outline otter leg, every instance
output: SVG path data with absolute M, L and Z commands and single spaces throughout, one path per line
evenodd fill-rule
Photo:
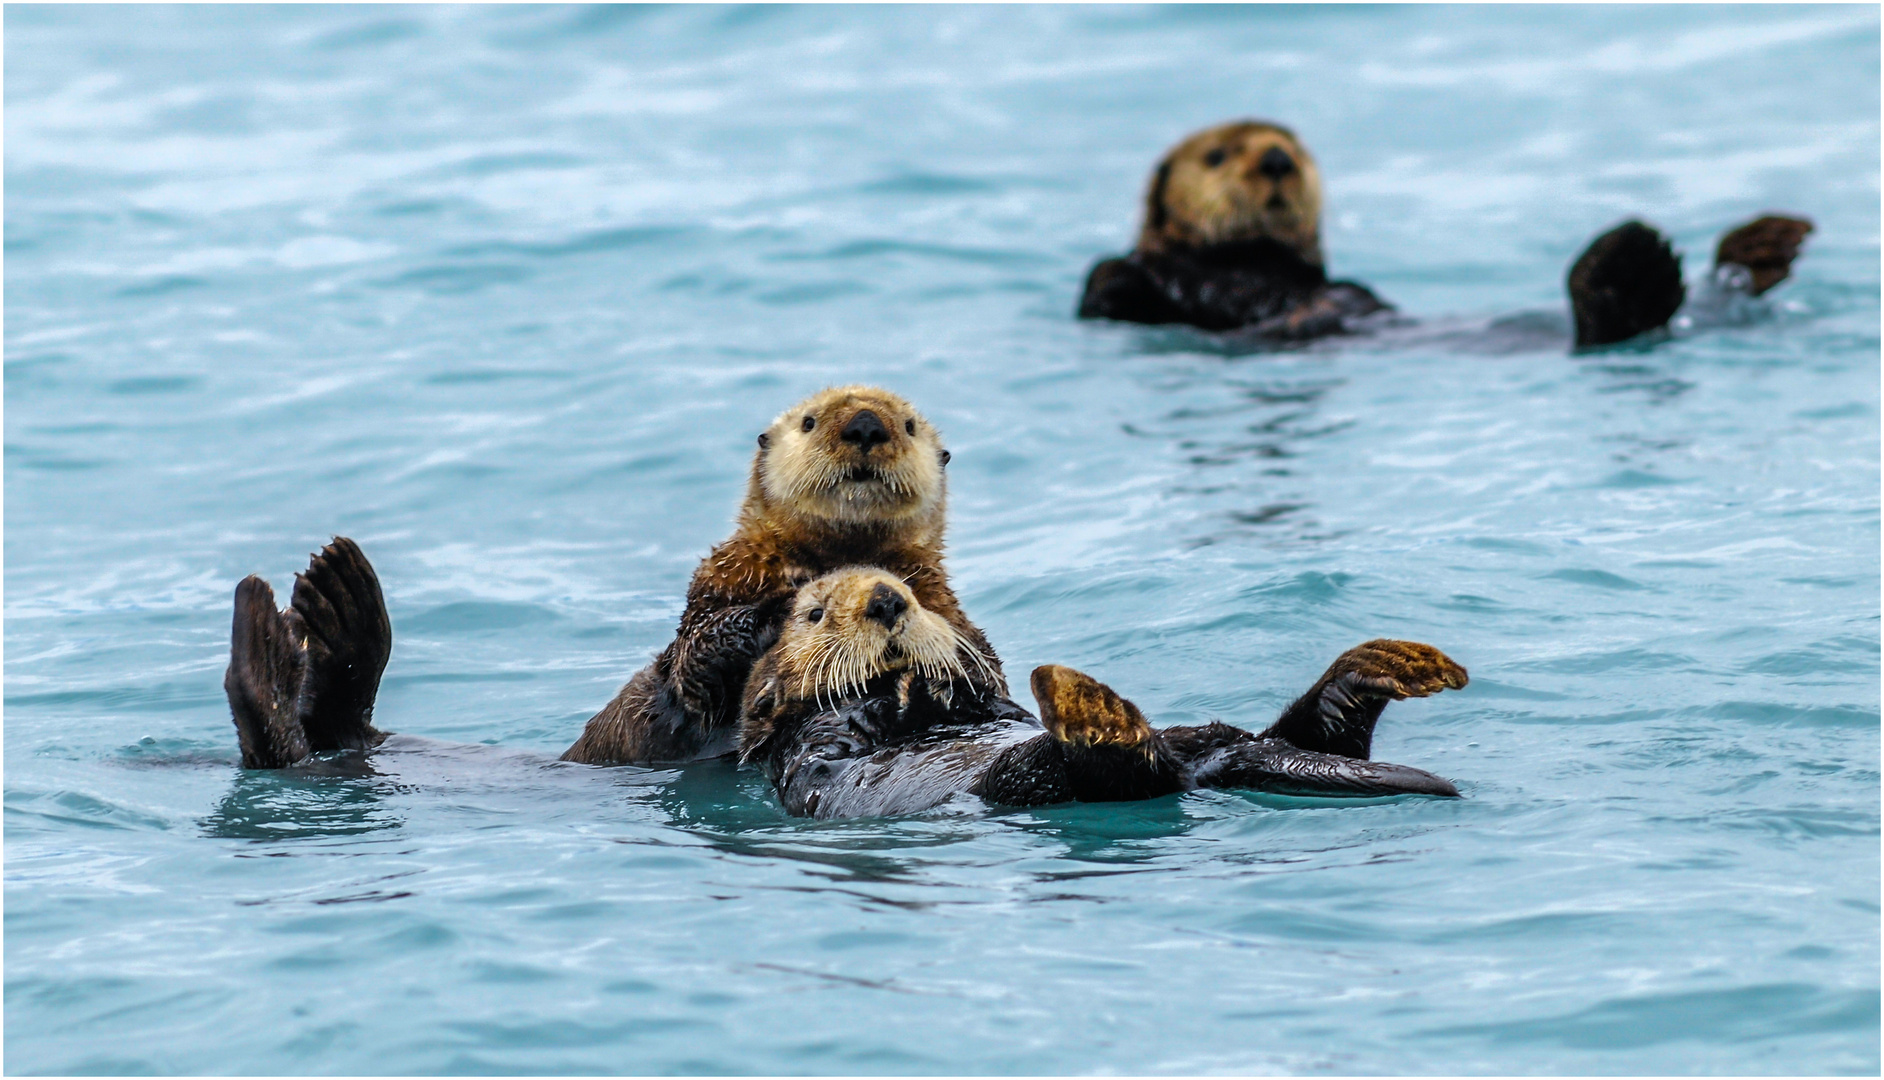
M 386 737 L 369 724 L 377 688 L 391 649 L 391 630 L 377 578 L 355 542 L 339 537 L 312 557 L 307 572 L 298 575 L 289 607 L 277 613 L 272 588 L 254 575 L 237 585 L 231 643 L 231 662 L 224 681 L 246 768 L 280 768 L 321 750 L 372 748 Z
M 245 768 L 262 769 L 283 767 L 308 756 L 310 748 L 296 710 L 305 668 L 305 653 L 275 605 L 274 593 L 266 581 L 251 574 L 236 587 L 231 642 L 231 659 L 224 681 Z
M 1191 780 L 1197 787 L 1236 788 L 1290 795 L 1346 797 L 1370 797 L 1411 794 L 1457 797 L 1458 791 L 1450 781 L 1425 771 L 1407 766 L 1302 750 L 1275 738 L 1263 738 L 1224 745 L 1191 762 Z
M 308 570 L 297 576 L 291 603 L 282 620 L 303 640 L 306 666 L 297 710 L 311 750 L 370 749 L 386 737 L 370 723 L 380 679 L 391 652 L 392 632 L 379 582 L 369 562 L 354 541 L 338 536 L 311 559 Z
M 1612 344 L 1665 325 L 1686 298 L 1679 257 L 1660 233 L 1639 221 L 1629 221 L 1596 238 L 1575 261 L 1567 278 L 1575 326 L 1575 345 L 1579 348 Z
M 1078 801 L 1124 801 L 1154 798 L 1185 789 L 1182 771 L 1138 708 L 1108 687 L 1077 670 L 1049 664 L 1034 670 L 1031 681 L 1043 724 L 1062 752 L 1069 791 Z
M 1467 671 L 1436 648 L 1417 642 L 1376 639 L 1343 652 L 1308 692 L 1288 707 L 1277 721 L 1257 737 L 1279 740 L 1303 750 L 1366 760 L 1370 756 L 1372 733 L 1388 701 L 1422 697 L 1467 685 Z
M 1733 264 L 1745 267 L 1752 273 L 1750 293 L 1756 297 L 1786 279 L 1805 237 L 1815 227 L 1809 220 L 1768 214 L 1738 227 L 1723 235 L 1717 246 L 1715 265 Z

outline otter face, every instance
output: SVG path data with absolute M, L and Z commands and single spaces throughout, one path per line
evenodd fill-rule
M 934 428 L 907 401 L 885 390 L 861 385 L 825 389 L 781 414 L 760 437 L 756 473 L 767 503 L 799 517 L 843 525 L 907 522 L 942 510 L 945 497 L 944 466 L 950 458 Z
M 1147 196 L 1146 216 L 1139 240 L 1139 249 L 1156 252 L 1175 247 L 1196 247 L 1267 238 L 1285 244 L 1315 266 L 1322 263 L 1318 232 L 1322 190 L 1316 163 L 1290 131 L 1275 125 L 1251 121 L 1222 125 L 1190 135 L 1165 155 L 1153 176 Z
M 945 619 L 923 608 L 909 588 L 898 577 L 877 568 L 849 567 L 832 572 L 801 587 L 779 640 L 775 645 L 781 689 L 793 699 L 835 699 L 860 693 L 871 679 L 887 673 L 910 670 L 937 680 L 965 677 L 967 663 L 984 663 L 978 654 Z

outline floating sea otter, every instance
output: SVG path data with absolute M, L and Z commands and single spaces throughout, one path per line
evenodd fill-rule
M 1268 338 L 1301 339 L 1341 332 L 1359 318 L 1391 308 L 1361 284 L 1327 280 L 1320 243 L 1321 184 L 1316 162 L 1290 131 L 1277 125 L 1252 121 L 1223 125 L 1191 135 L 1168 152 L 1156 167 L 1146 195 L 1144 217 L 1135 249 L 1124 257 L 1101 260 L 1090 272 L 1078 311 L 1081 318 L 1107 318 L 1150 324 L 1183 323 L 1209 330 L 1245 330 Z
M 1316 684 L 1260 735 L 1223 723 L 1153 730 L 1134 705 L 1072 668 L 1042 666 L 1031 677 L 1044 724 L 1007 699 L 986 646 L 922 604 L 903 579 L 877 568 L 844 568 L 798 589 L 781 635 L 752 670 L 741 700 L 740 753 L 770 775 L 788 811 L 799 816 L 848 817 L 918 812 L 966 792 L 998 806 L 1145 799 L 1206 786 L 1320 796 L 1457 795 L 1451 782 L 1414 768 L 1367 760 L 1374 728 L 1387 702 L 1465 686 L 1467 673 L 1430 645 L 1377 639 L 1343 653 Z M 268 769 L 292 766 L 324 751 L 373 749 L 388 737 L 372 725 L 375 692 L 391 650 L 391 630 L 377 576 L 355 542 L 338 536 L 298 575 L 288 608 L 278 612 L 268 583 L 252 575 L 237 587 L 227 691 L 245 768 Z
M 1136 707 L 1090 677 L 1065 667 L 1042 666 L 1031 677 L 1042 720 L 1037 722 L 975 675 L 988 658 L 945 620 L 927 610 L 896 576 L 874 568 L 844 568 L 802 586 L 779 639 L 753 668 L 743 697 L 740 760 L 760 764 L 790 814 L 829 818 L 918 813 L 966 792 L 998 806 L 1146 799 L 1201 787 L 1245 788 L 1286 794 L 1361 797 L 1406 794 L 1457 795 L 1452 783 L 1419 769 L 1368 760 L 1374 727 L 1388 701 L 1465 686 L 1466 672 L 1437 650 L 1417 643 L 1379 640 L 1348 650 L 1277 722 L 1259 735 L 1224 723 L 1153 730 Z
M 1293 133 L 1275 124 L 1247 121 L 1213 127 L 1187 137 L 1162 157 L 1149 182 L 1137 245 L 1127 256 L 1102 260 L 1090 271 L 1077 315 L 1150 324 L 1182 324 L 1279 341 L 1300 340 L 1365 329 L 1392 307 L 1361 284 L 1327 279 L 1318 233 L 1322 199 L 1318 166 Z M 1686 297 L 1678 257 L 1658 232 L 1638 222 L 1628 222 L 1596 239 L 1577 259 L 1568 279 L 1578 347 L 1615 343 L 1667 324 Z M 1712 287 L 1756 297 L 1786 277 L 1810 222 L 1771 214 L 1730 232 L 1719 244 Z
M 771 644 L 799 585 L 838 567 L 859 564 L 882 567 L 906 581 L 926 609 L 938 615 L 987 659 L 975 672 L 989 693 L 1008 693 L 999 663 L 984 637 L 959 608 L 942 565 L 946 507 L 945 467 L 950 457 L 933 426 L 902 398 L 881 388 L 846 386 L 823 391 L 785 411 L 760 435 L 735 533 L 712 550 L 694 573 L 675 640 L 592 719 L 563 759 L 591 763 L 637 763 L 683 761 L 721 756 L 736 750 L 739 697 L 751 665 Z

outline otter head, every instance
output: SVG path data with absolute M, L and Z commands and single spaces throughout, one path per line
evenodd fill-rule
M 923 541 L 939 540 L 945 509 L 944 467 L 950 458 L 936 429 L 905 400 L 886 390 L 862 385 L 826 389 L 780 414 L 760 437 L 749 494 L 768 514 L 813 527 L 844 529 L 862 526 L 888 527 Z
M 1244 121 L 1211 128 L 1187 137 L 1164 156 L 1151 178 L 1138 248 L 1146 253 L 1266 239 L 1281 243 L 1315 266 L 1323 263 L 1319 240 L 1319 218 L 1322 200 L 1319 173 L 1315 161 L 1289 130 L 1266 122 Z
M 923 608 L 909 587 L 892 573 L 872 567 L 844 567 L 800 586 L 779 638 L 752 670 L 742 701 L 741 758 L 748 758 L 774 734 L 774 720 L 794 702 L 834 703 L 865 693 L 872 681 L 883 675 L 904 673 L 895 690 L 906 706 L 910 677 L 922 676 L 946 704 L 949 685 L 975 668 L 989 676 L 993 663 L 942 617 Z

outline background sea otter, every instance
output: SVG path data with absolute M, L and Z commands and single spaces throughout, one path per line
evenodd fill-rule
M 1430 645 L 1380 640 L 1348 650 L 1274 725 L 1259 734 L 1222 723 L 1153 730 L 1137 708 L 1083 673 L 1053 665 L 1036 668 L 1030 681 L 1042 714 L 1039 722 L 1004 697 L 978 692 L 971 677 L 981 655 L 893 576 L 873 568 L 843 568 L 802 587 L 777 642 L 752 669 L 742 707 L 740 756 L 763 767 L 789 814 L 830 818 L 921 812 L 964 792 L 1000 806 L 1147 799 L 1199 787 L 1232 787 L 1296 794 L 1367 796 L 1402 794 L 1457 795 L 1451 783 L 1418 769 L 1368 760 L 1374 726 L 1388 701 L 1466 685 L 1466 672 Z
M 1245 121 L 1213 127 L 1187 137 L 1163 156 L 1148 185 L 1143 221 L 1135 249 L 1125 257 L 1102 260 L 1090 272 L 1078 311 L 1081 318 L 1108 318 L 1149 324 L 1184 323 L 1210 330 L 1246 329 L 1264 336 L 1303 339 L 1341 331 L 1351 320 L 1389 307 L 1359 283 L 1327 280 L 1320 243 L 1321 181 L 1315 160 L 1288 129 L 1267 122 Z
M 934 427 L 905 400 L 881 388 L 847 386 L 824 390 L 780 414 L 760 437 L 734 534 L 712 550 L 693 575 L 675 640 L 641 671 L 590 722 L 563 759 L 591 763 L 683 761 L 724 755 L 735 750 L 740 696 L 753 662 L 771 645 L 799 585 L 839 567 L 858 564 L 880 567 L 905 582 L 924 608 L 943 619 L 988 660 L 974 675 L 991 694 L 1006 697 L 1004 677 L 985 636 L 962 613 L 942 567 L 948 455 Z
M 1190 134 L 1162 157 L 1148 184 L 1144 215 L 1134 251 L 1123 257 L 1103 259 L 1091 269 L 1077 313 L 1082 318 L 1105 318 L 1147 324 L 1186 324 L 1213 331 L 1236 331 L 1279 340 L 1307 339 L 1356 329 L 1355 320 L 1390 307 L 1361 284 L 1327 280 L 1319 235 L 1322 194 L 1318 166 L 1292 131 L 1271 123 L 1241 120 Z M 1630 220 L 1595 238 L 1575 260 L 1568 277 L 1576 348 L 1613 344 L 1665 326 L 1687 298 L 1679 257 L 1659 231 Z M 1711 286 L 1756 297 L 1785 278 L 1811 223 L 1806 219 L 1768 214 L 1731 230 L 1719 241 Z

